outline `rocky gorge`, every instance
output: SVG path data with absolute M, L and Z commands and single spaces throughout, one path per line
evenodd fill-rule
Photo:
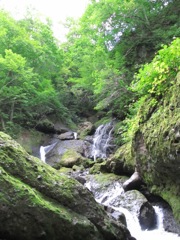
M 163 230 L 174 235 L 167 235 L 167 239 L 176 239 L 180 233 L 179 177 L 180 161 L 180 140 L 179 136 L 180 122 L 180 104 L 179 99 L 180 79 L 178 75 L 175 84 L 170 87 L 166 95 L 162 97 L 156 105 L 152 107 L 149 100 L 144 107 L 143 112 L 139 111 L 139 123 L 131 141 L 119 147 L 114 146 L 113 136 L 115 121 L 100 125 L 96 132 L 93 123 L 86 121 L 82 123 L 76 131 L 68 128 L 62 124 L 57 123 L 53 124 L 48 120 L 40 124 L 37 129 L 41 131 L 33 133 L 25 132 L 17 140 L 24 148 L 7 135 L 1 132 L 0 137 L 0 163 L 1 187 L 0 191 L 1 199 L 1 214 L 0 219 L 3 224 L 0 228 L 0 235 L 2 239 L 31 239 L 77 239 L 85 239 L 89 240 L 96 239 L 112 239 L 126 240 L 135 239 L 140 240 L 144 238 L 139 235 L 142 230 L 152 231 L 158 227 L 157 207 L 163 208 Z M 133 232 L 128 219 L 129 213 L 137 220 L 138 224 Z M 40 146 L 44 156 L 40 155 Z

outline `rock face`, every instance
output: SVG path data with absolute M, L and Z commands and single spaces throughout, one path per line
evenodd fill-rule
M 152 108 L 150 103 L 151 99 L 147 100 L 146 106 L 142 106 L 142 112 L 140 111 L 139 129 L 135 133 L 132 146 L 133 155 L 134 155 L 139 172 L 141 176 L 153 193 L 159 195 L 170 204 L 174 212 L 176 218 L 180 223 L 180 177 L 179 179 L 180 171 L 180 139 L 179 135 L 180 129 L 180 100 L 179 96 L 180 88 L 180 74 L 179 74 L 172 85 L 167 92 L 166 95 L 161 98 L 156 106 Z
M 103 208 L 96 203 L 91 193 L 81 184 L 75 180 L 63 174 L 59 174 L 56 170 L 45 164 L 38 159 L 29 155 L 18 143 L 14 141 L 7 135 L 1 132 L 0 135 L 0 210 L 1 208 L 0 221 L 4 223 L 0 225 L 0 234 L 1 238 L 11 240 L 21 240 L 25 239 L 29 240 L 36 239 L 50 239 L 54 240 L 58 239 L 67 240 L 126 240 L 130 239 L 129 231 L 123 225 L 115 223 L 106 213 Z
M 129 176 L 133 174 L 134 173 L 135 165 L 135 161 L 131 153 L 131 149 L 132 145 L 131 143 L 126 143 L 128 144 L 125 144 L 118 149 L 117 150 L 113 156 L 106 161 L 106 164 L 107 168 L 109 171 L 119 175 L 125 175 Z
M 141 207 L 140 209 L 139 216 L 139 220 L 141 227 L 144 230 L 148 230 L 146 229 L 150 230 L 154 229 L 157 223 L 156 218 L 156 214 L 154 209 L 150 203 L 149 202 L 145 202 Z

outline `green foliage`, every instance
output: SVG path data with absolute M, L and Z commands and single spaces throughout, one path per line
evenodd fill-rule
M 67 42 L 64 46 L 65 66 L 67 80 L 74 92 L 85 92 L 92 96 L 93 102 L 89 107 L 95 107 L 95 110 L 102 111 L 109 116 L 113 115 L 122 120 L 127 115 L 128 107 L 135 97 L 134 93 L 129 87 L 134 75 L 143 64 L 151 61 L 156 50 L 160 48 L 161 44 L 171 43 L 172 37 L 178 36 L 179 32 L 178 28 L 179 20 L 177 8 L 178 3 L 176 0 L 172 1 L 154 1 L 140 0 L 136 1 L 110 0 L 101 0 L 99 1 L 91 1 L 86 11 L 81 19 L 76 24 L 72 21 L 68 21 L 68 25 L 70 29 Z M 82 95 L 77 95 L 81 99 Z
M 4 11 L 0 11 L 0 75 L 1 81 L 0 97 L 1 111 L 0 116 L 1 128 L 6 129 L 8 122 L 22 125 L 35 126 L 36 122 L 50 114 L 54 114 L 62 120 L 69 122 L 73 121 L 78 122 L 82 117 L 88 117 L 97 111 L 101 111 L 101 116 L 108 118 L 115 117 L 122 120 L 127 116 L 131 119 L 137 108 L 132 103 L 140 96 L 153 95 L 154 99 L 151 105 L 155 106 L 158 97 L 172 84 L 166 80 L 166 74 L 173 80 L 174 76 L 170 69 L 176 69 L 178 64 L 175 53 L 178 49 L 171 50 L 171 64 L 168 63 L 169 57 L 168 53 L 162 52 L 153 63 L 154 71 L 148 64 L 137 74 L 134 89 L 130 85 L 134 78 L 134 74 L 138 71 L 143 64 L 151 61 L 155 53 L 162 44 L 169 44 L 173 38 L 179 35 L 178 0 L 161 1 L 134 0 L 130 1 L 118 0 L 100 0 L 91 2 L 81 19 L 76 22 L 72 19 L 68 19 L 66 25 L 70 29 L 66 42 L 59 46 L 53 35 L 50 21 L 43 23 L 33 13 L 28 13 L 24 19 L 17 21 Z M 126 123 L 123 128 L 131 128 L 132 124 Z M 151 74 L 151 79 L 146 75 Z
M 140 68 L 140 70 L 136 77 L 137 80 L 134 83 L 133 90 L 137 92 L 141 95 L 146 95 L 150 93 L 152 95 L 159 96 L 165 94 L 166 90 L 173 84 L 173 81 L 177 74 L 177 73 L 180 69 L 180 39 L 178 38 L 174 40 L 170 46 L 164 45 L 150 64 L 145 64 L 141 70 Z
M 131 139 L 138 128 L 140 123 L 145 122 L 155 109 L 162 96 L 166 95 L 167 90 L 173 85 L 178 72 L 180 69 L 180 38 L 176 38 L 169 46 L 166 45 L 165 44 L 152 61 L 151 63 L 145 65 L 141 68 L 136 76 L 136 80 L 131 85 L 133 91 L 136 92 L 139 97 L 138 101 L 131 105 L 129 109 L 129 116 L 124 120 L 123 124 L 127 130 L 123 135 L 123 140 L 126 142 Z
M 34 127 L 39 119 L 46 117 L 47 114 L 56 114 L 58 118 L 69 121 L 68 112 L 66 105 L 65 94 L 64 90 L 66 86 L 63 79 L 60 76 L 60 72 L 62 64 L 63 56 L 62 52 L 57 44 L 57 40 L 53 37 L 53 33 L 49 24 L 42 23 L 35 17 L 28 15 L 24 20 L 17 21 L 10 17 L 10 15 L 0 10 L 0 79 L 0 99 L 1 113 L 0 111 L 1 128 L 5 131 L 10 132 L 14 131 L 13 125 L 17 124 L 21 125 Z

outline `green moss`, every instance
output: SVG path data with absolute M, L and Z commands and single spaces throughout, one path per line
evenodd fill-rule
M 131 166 L 133 169 L 135 165 L 135 161 L 132 155 L 132 150 L 131 152 L 132 144 L 133 143 L 129 142 L 123 145 L 118 149 L 114 155 L 114 158 L 117 159 L 121 159 L 123 160 L 124 158 L 124 165 L 127 166 Z
M 104 162 L 100 163 L 96 163 L 90 168 L 89 173 L 92 174 L 99 174 L 101 172 L 107 172 L 106 163 L 107 162 Z
M 65 153 L 64 153 L 62 157 L 62 161 L 65 161 L 67 159 L 71 159 L 69 160 L 74 159 L 72 160 L 76 159 L 79 159 L 81 156 L 79 153 L 72 149 L 67 150 Z
M 180 110 L 180 100 L 179 96 L 180 82 L 179 74 L 164 96 L 160 98 L 153 111 L 150 99 L 145 102 L 138 114 L 140 121 L 139 127 L 134 136 L 132 148 L 141 175 L 148 186 L 168 202 L 171 206 L 177 220 L 180 221 L 179 206 L 178 202 L 180 198 L 180 190 L 178 173 L 180 165 L 179 158 L 180 144 L 179 146 Z
M 0 149 L 0 165 L 7 171 L 11 174 L 23 180 L 26 184 L 30 184 L 31 186 L 36 188 L 40 191 L 46 194 L 49 190 L 54 198 L 57 198 L 56 194 L 58 193 L 57 186 L 51 189 L 52 185 L 57 185 L 61 186 L 61 193 L 62 201 L 66 197 L 71 201 L 75 200 L 73 197 L 73 190 L 65 191 L 69 188 L 74 188 L 75 181 L 72 179 L 68 179 L 63 176 L 59 177 L 56 173 L 56 171 L 48 165 L 43 163 L 37 158 L 30 156 L 19 144 L 9 138 L 5 138 L 11 141 L 3 141 L 0 134 L 0 141 L 3 142 Z
M 94 177 L 93 177 L 97 183 L 99 183 L 103 186 L 101 187 L 108 185 L 114 181 L 120 180 L 118 181 L 124 181 L 124 179 L 128 179 L 122 176 L 119 176 L 112 173 L 101 173 L 99 174 L 94 175 Z
M 68 174 L 72 172 L 73 170 L 70 168 L 65 167 L 61 167 L 59 170 L 60 173 Z
M 123 145 L 119 148 L 117 150 L 113 156 L 109 159 L 107 160 L 106 165 L 108 170 L 113 173 L 122 175 L 127 174 L 129 175 L 133 173 L 135 168 L 135 159 L 132 155 L 132 144 L 133 143 L 129 142 Z
M 2 210 L 1 213 L 1 220 L 6 219 L 3 225 L 5 229 L 10 231 L 9 236 L 16 236 L 22 238 L 23 235 L 27 240 L 36 239 L 40 236 L 42 230 L 44 229 L 46 238 L 44 239 L 57 239 L 55 233 L 55 223 L 57 226 L 56 232 L 64 239 L 71 239 L 73 240 L 75 236 L 79 234 L 78 239 L 82 239 L 86 238 L 87 231 L 91 232 L 94 231 L 94 226 L 90 223 L 88 219 L 68 209 L 61 205 L 57 202 L 43 195 L 35 189 L 22 182 L 15 177 L 11 176 L 0 167 L 1 176 L 0 180 L 1 190 L 1 194 L 0 206 Z M 27 232 L 19 232 L 19 229 L 23 227 L 29 230 Z M 0 232 L 4 231 L 0 227 Z M 73 228 L 73 222 L 76 223 Z M 7 212 L 3 210 L 7 208 Z M 12 222 L 14 222 L 12 227 L 11 224 Z M 9 216 L 7 219 L 7 215 Z

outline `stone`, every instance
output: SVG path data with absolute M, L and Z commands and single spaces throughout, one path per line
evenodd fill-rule
M 66 132 L 64 133 L 63 133 L 59 135 L 58 134 L 58 139 L 63 140 L 71 140 L 75 138 L 74 135 L 74 133 L 72 132 Z
M 139 220 L 142 230 L 151 230 L 155 228 L 157 223 L 156 218 L 156 214 L 154 209 L 150 203 L 149 202 L 145 202 L 144 205 L 143 203 L 140 209 L 139 216 Z
M 126 181 L 123 183 L 123 187 L 125 191 L 137 189 L 135 190 L 139 190 L 141 188 L 142 182 L 141 178 L 140 177 L 138 172 L 136 170 L 131 177 Z
M 62 156 L 60 163 L 61 166 L 66 167 L 73 167 L 75 165 L 80 165 L 83 160 L 81 154 L 80 154 L 74 150 L 70 149 L 66 151 Z
M 81 140 L 67 140 L 61 141 L 63 140 L 58 140 L 57 143 L 52 150 L 49 151 L 46 155 L 46 163 L 50 165 L 51 166 L 55 165 L 56 163 L 60 163 L 63 155 L 68 151 L 70 151 L 70 150 L 78 153 L 82 155 L 83 155 L 84 149 L 84 142 Z
M 4 133 L 0 132 L 0 141 L 4 144 L 0 146 L 0 171 L 2 172 L 0 180 L 1 193 L 0 210 L 1 208 L 0 221 L 4 223 L 0 225 L 0 235 L 2 239 L 20 239 L 32 240 L 41 239 L 43 234 L 43 238 L 58 240 L 60 236 L 64 240 L 129 240 L 130 234 L 126 227 L 114 222 L 94 199 L 91 193 L 84 186 L 74 179 L 59 172 L 43 162 L 39 159 L 29 155 L 20 145 Z M 42 176 L 41 181 L 38 180 L 38 176 Z M 37 171 L 34 171 L 34 166 L 37 166 Z

